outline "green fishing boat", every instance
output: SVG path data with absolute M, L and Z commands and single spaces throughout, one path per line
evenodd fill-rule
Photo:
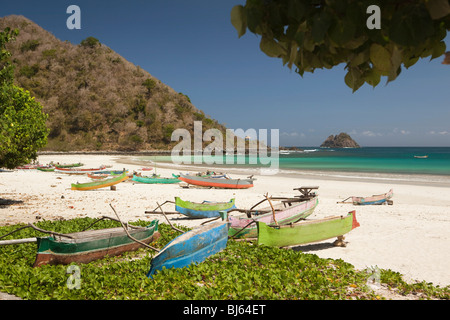
M 143 183 L 152 184 L 172 184 L 182 182 L 177 178 L 170 178 L 154 177 L 150 177 L 133 175 L 132 181 Z
M 148 244 L 154 241 L 160 237 L 158 230 L 158 220 L 154 220 L 146 227 L 141 227 L 128 225 L 126 232 L 123 227 L 84 231 L 75 233 L 52 235 L 48 237 L 37 238 L 37 242 L 38 248 L 34 268 L 46 264 L 69 264 L 73 262 L 78 263 L 87 263 L 107 256 L 116 256 L 128 251 L 136 250 L 144 246 L 142 244 L 134 240 L 135 239 L 143 243 Z
M 69 168 L 80 167 L 84 165 L 83 163 L 79 162 L 80 163 L 64 164 L 57 164 L 56 166 L 59 168 Z
M 55 171 L 55 167 L 37 167 L 37 170 L 45 172 L 53 172 Z
M 258 245 L 262 245 L 280 247 L 299 245 L 321 241 L 336 237 L 338 237 L 338 242 L 342 244 L 342 236 L 355 228 L 360 226 L 356 219 L 355 211 L 351 211 L 345 217 L 341 216 L 335 216 L 322 219 L 313 220 L 278 226 L 269 226 L 265 223 L 257 221 L 258 239 L 257 241 Z
M 114 177 L 110 179 L 100 180 L 84 183 L 71 184 L 71 188 L 73 190 L 90 190 L 107 187 L 117 184 L 128 179 L 129 178 L 126 172 L 119 176 L 114 176 Z

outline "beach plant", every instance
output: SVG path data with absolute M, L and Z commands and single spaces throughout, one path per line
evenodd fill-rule
M 354 266 L 339 259 L 323 259 L 314 254 L 307 254 L 292 250 L 257 245 L 251 242 L 229 241 L 226 249 L 210 257 L 202 263 L 183 268 L 160 270 L 150 279 L 146 276 L 150 268 L 151 260 L 156 253 L 149 249 L 141 249 L 115 257 L 106 257 L 87 264 L 55 265 L 46 265 L 36 268 L 32 267 L 36 253 L 36 244 L 30 243 L 16 245 L 0 246 L 0 291 L 13 294 L 24 299 L 37 300 L 55 299 L 60 300 L 237 300 L 307 300 L 384 299 L 367 287 L 367 272 L 355 270 Z M 414 294 L 423 299 L 435 298 L 449 299 L 450 287 L 441 288 L 428 284 L 407 284 L 398 273 L 387 270 L 381 270 L 381 283 L 397 289 L 400 294 Z M 81 231 L 96 220 L 91 218 L 79 218 L 65 221 L 41 221 L 35 224 L 40 228 L 62 233 Z M 180 233 L 174 230 L 168 224 L 159 224 L 160 238 L 151 245 L 161 249 Z M 79 288 L 70 288 L 67 283 L 70 276 L 67 269 L 71 266 L 79 268 L 81 282 Z M 43 236 L 34 229 L 26 228 L 7 237 L 8 239 Z M 117 221 L 104 220 L 94 224 L 93 229 L 116 227 L 121 226 Z M 0 227 L 0 236 L 18 229 L 21 225 Z M 143 226 L 148 225 L 149 221 L 139 220 L 131 224 Z M 188 228 L 181 226 L 176 226 L 186 232 Z
M 14 40 L 19 31 L 7 28 L 0 33 L 0 137 L 0 167 L 13 168 L 19 165 L 25 164 L 36 158 L 38 150 L 46 145 L 47 141 L 48 130 L 46 126 L 47 114 L 43 113 L 41 104 L 32 97 L 30 92 L 13 84 L 14 79 L 13 74 L 14 69 L 10 62 L 10 58 L 11 54 L 6 49 L 6 44 L 10 41 Z M 34 73 L 38 71 L 30 67 L 27 72 Z

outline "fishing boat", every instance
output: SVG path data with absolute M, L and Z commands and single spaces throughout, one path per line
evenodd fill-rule
M 83 174 L 92 173 L 103 170 L 105 167 L 106 166 L 102 166 L 99 168 L 63 168 L 56 166 L 55 167 L 55 172 L 70 174 Z
M 282 225 L 299 221 L 299 220 L 304 219 L 312 214 L 318 204 L 318 197 L 314 196 L 305 200 L 298 198 L 271 198 L 271 201 L 281 200 L 281 203 L 269 207 L 256 210 L 250 210 L 244 215 L 236 217 L 229 216 L 229 221 L 231 224 L 229 230 L 229 236 L 235 238 L 257 238 L 257 221 L 264 222 L 270 226 L 275 225 Z M 259 205 L 261 202 L 256 205 Z M 233 210 L 228 211 L 232 212 Z
M 16 167 L 16 169 L 23 170 L 28 170 L 35 169 L 39 166 L 35 165 L 29 164 L 27 165 L 25 165 Z
M 322 241 L 336 237 L 339 239 L 335 242 L 335 245 L 343 245 L 343 235 L 349 232 L 360 225 L 356 219 L 356 211 L 351 211 L 345 217 L 341 216 L 334 216 L 321 219 L 306 221 L 302 221 L 297 223 L 279 226 L 268 226 L 265 222 L 257 221 L 258 240 L 257 241 L 258 245 L 282 247 L 298 245 Z
M 173 268 L 183 268 L 195 263 L 200 263 L 212 255 L 221 251 L 226 248 L 228 237 L 228 223 L 221 221 L 200 226 L 180 235 L 167 244 L 152 260 L 150 269 L 147 275 L 150 279 L 158 271 L 164 268 L 168 269 Z
M 88 173 L 87 175 L 89 178 L 97 180 L 98 179 L 105 179 L 110 176 L 108 175 L 110 174 L 104 173 Z
M 64 164 L 58 164 L 54 165 L 57 166 L 59 168 L 69 168 L 80 167 L 84 165 L 83 163 L 79 162 L 80 163 Z
M 180 181 L 179 179 L 175 178 L 165 178 L 157 176 L 151 177 L 143 176 L 133 175 L 132 181 L 149 184 L 168 184 L 179 183 Z
M 85 183 L 81 183 L 71 184 L 71 189 L 74 190 L 90 190 L 102 188 L 107 187 L 118 184 L 119 183 L 128 179 L 129 178 L 126 172 L 121 175 L 120 176 L 116 176 L 110 179 L 100 180 Z
M 379 205 L 384 203 L 393 197 L 393 189 L 392 189 L 387 192 L 387 193 L 365 197 L 353 197 L 355 196 L 349 197 L 352 199 L 352 203 L 355 205 Z
M 185 182 L 189 184 L 201 186 L 206 187 L 225 188 L 238 189 L 243 189 L 253 187 L 253 181 L 256 180 L 252 178 L 242 179 L 215 178 L 209 177 L 192 176 L 190 175 L 180 174 L 178 179 Z
M 37 238 L 37 255 L 34 264 L 34 268 L 46 264 L 69 264 L 73 262 L 78 263 L 87 263 L 107 256 L 116 256 L 128 251 L 136 250 L 144 246 L 130 238 L 128 234 L 141 242 L 148 244 L 154 241 L 160 237 L 158 229 L 158 220 L 154 220 L 146 227 L 138 227 L 129 225 L 128 233 L 122 227 L 85 231 L 60 235 L 54 235 L 47 237 Z
M 39 166 L 41 167 L 37 167 L 37 170 L 45 172 L 53 172 L 55 171 L 55 167 L 53 166 Z
M 178 197 L 175 197 L 175 210 L 178 212 L 191 218 L 205 218 L 220 217 L 220 211 L 228 211 L 235 208 L 235 200 L 234 198 L 227 202 L 214 202 L 204 201 L 201 203 L 197 203 L 183 200 Z

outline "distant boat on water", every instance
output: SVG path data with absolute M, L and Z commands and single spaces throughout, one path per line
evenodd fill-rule
M 414 159 L 415 158 L 423 159 L 428 158 L 428 155 L 418 156 L 419 155 L 414 155 Z

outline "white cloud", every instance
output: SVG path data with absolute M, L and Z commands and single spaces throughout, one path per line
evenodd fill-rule
M 429 134 L 434 135 L 450 135 L 450 132 L 445 130 L 444 131 L 440 131 L 438 132 L 434 131 L 430 131 Z
M 307 136 L 303 133 L 293 132 L 287 133 L 289 132 L 283 132 L 282 131 L 281 136 L 294 137 L 304 137 Z
M 393 132 L 394 134 L 409 135 L 411 132 L 408 130 L 401 129 L 395 128 L 394 127 Z
M 362 135 L 370 137 L 382 136 L 382 134 L 380 133 L 376 133 L 368 130 L 363 132 L 362 131 Z

